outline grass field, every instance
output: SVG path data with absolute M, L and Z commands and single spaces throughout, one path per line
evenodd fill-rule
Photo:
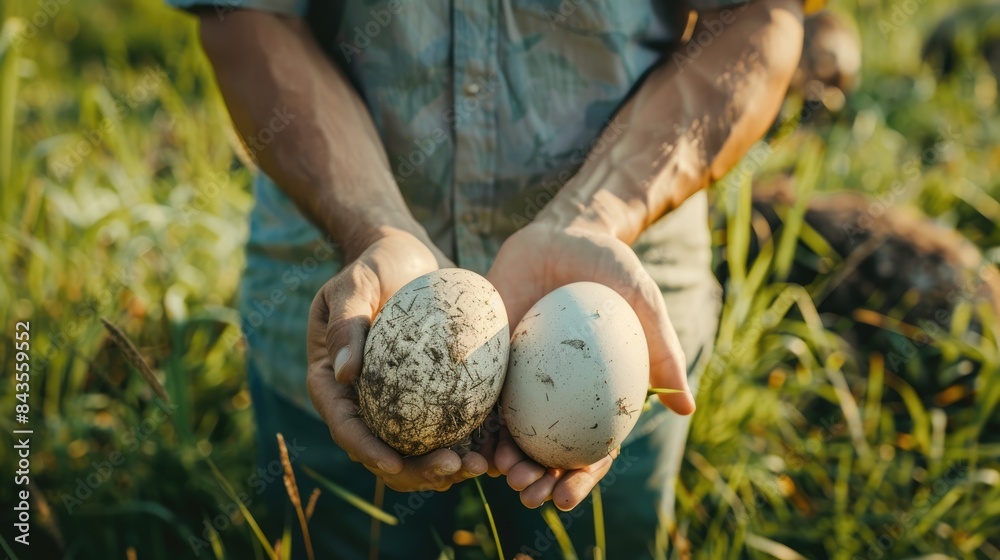
M 254 460 L 253 425 L 240 345 L 231 345 L 238 321 L 233 305 L 243 261 L 251 172 L 239 154 L 209 67 L 198 49 L 194 21 L 151 0 L 2 0 L 0 48 L 0 357 L 4 375 L 0 386 L 2 549 L 13 558 L 194 558 L 188 539 L 203 534 L 205 521 L 223 515 L 228 521 L 199 557 L 266 558 L 246 516 L 233 510 L 220 478 L 245 491 Z M 982 334 L 966 333 L 957 319 L 934 333 L 886 326 L 888 346 L 858 356 L 821 323 L 812 301 L 820 288 L 779 282 L 796 250 L 792 237 L 745 267 L 750 204 L 747 190 L 717 188 L 719 245 L 726 243 L 731 272 L 716 354 L 703 382 L 679 485 L 678 528 L 660 537 L 655 553 L 668 558 L 1000 558 L 1000 355 L 996 318 L 986 316 Z M 775 135 L 762 165 L 751 167 L 758 178 L 794 167 L 804 192 L 861 190 L 887 205 L 909 205 L 964 233 L 989 257 L 1000 257 L 1000 124 L 996 82 L 983 60 L 967 55 L 953 76 L 941 81 L 920 60 L 920 45 L 930 28 L 954 4 L 943 0 L 844 0 L 832 4 L 859 20 L 865 55 L 861 86 L 838 116 Z M 15 422 L 15 322 L 30 319 L 33 530 L 31 554 L 13 542 L 12 430 L 24 427 Z M 120 325 L 152 365 L 171 400 L 169 408 L 108 338 L 101 315 Z M 975 393 L 955 407 L 946 395 L 918 393 L 913 387 L 920 378 L 975 375 Z M 474 537 L 492 551 L 486 520 L 468 482 Z M 591 556 L 594 543 L 572 543 L 582 558 Z

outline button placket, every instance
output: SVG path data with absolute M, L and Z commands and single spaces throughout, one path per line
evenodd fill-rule
M 483 237 L 490 234 L 491 215 L 488 211 L 493 202 L 493 188 L 495 179 L 497 119 L 495 97 L 497 93 L 497 20 L 496 5 L 471 0 L 455 0 L 453 53 L 454 67 L 453 71 L 454 129 L 455 146 L 453 195 L 457 257 L 458 265 L 484 273 L 491 260 Z

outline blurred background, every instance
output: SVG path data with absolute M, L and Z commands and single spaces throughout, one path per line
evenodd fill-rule
M 715 355 L 703 379 L 678 491 L 678 524 L 655 536 L 654 556 L 665 558 L 981 558 L 1000 560 L 1000 348 L 997 335 L 1000 292 L 995 263 L 1000 255 L 1000 118 L 996 86 L 1000 67 L 1000 4 L 925 0 L 834 0 L 807 24 L 807 42 L 799 75 L 771 132 L 712 192 L 718 274 L 727 296 Z M 272 543 L 283 535 L 255 535 L 253 426 L 234 299 L 242 267 L 252 163 L 239 144 L 198 44 L 194 20 L 153 0 L 1 0 L 0 52 L 0 365 L 0 423 L 4 439 L 0 472 L 17 470 L 10 435 L 14 428 L 14 322 L 31 320 L 32 533 L 30 554 L 13 542 L 14 485 L 0 486 L 2 551 L 12 558 L 267 558 L 261 538 Z M 441 535 L 442 555 L 494 553 L 476 486 L 467 484 L 464 520 L 453 535 Z M 113 341 L 100 316 L 121 327 L 163 385 L 169 406 Z M 594 542 L 559 546 L 564 557 L 594 558 Z

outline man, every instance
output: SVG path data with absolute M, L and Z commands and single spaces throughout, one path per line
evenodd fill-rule
M 504 429 L 493 429 L 487 443 L 462 456 L 448 449 L 405 459 L 375 437 L 359 417 L 351 385 L 359 372 L 367 327 L 384 301 L 409 280 L 440 267 L 461 266 L 487 275 L 503 297 L 512 326 L 546 292 L 573 281 L 595 281 L 611 287 L 628 300 L 641 319 L 650 351 L 652 385 L 683 390 L 661 398 L 624 443 L 604 493 L 609 548 L 616 558 L 646 557 L 661 520 L 668 522 L 698 374 L 710 354 L 718 313 L 718 288 L 711 275 L 705 187 L 731 167 L 772 122 L 802 50 L 802 0 L 700 0 L 676 3 L 499 0 L 495 2 L 332 2 L 296 0 L 169 0 L 200 14 L 202 42 L 236 126 L 244 137 L 271 139 L 256 152 L 264 174 L 257 177 L 241 303 L 249 346 L 249 376 L 260 434 L 261 462 L 275 460 L 275 431 L 305 447 L 295 460 L 367 498 L 375 494 L 375 476 L 386 482 L 385 508 L 402 518 L 400 526 L 382 528 L 378 549 L 385 558 L 435 558 L 435 534 L 448 538 L 459 493 L 450 486 L 483 473 L 506 477 L 485 484 L 508 553 L 552 554 L 554 547 L 535 508 L 550 499 L 562 510 L 572 510 L 612 468 L 612 456 L 573 472 L 547 470 L 522 454 Z M 333 497 L 324 497 L 310 525 L 319 557 L 362 558 L 369 552 L 370 519 Z M 274 520 L 280 524 L 287 501 L 280 483 L 268 485 Z M 592 541 L 590 521 L 576 521 L 568 530 L 581 546 Z M 700 10 L 690 42 L 672 52 L 685 30 L 690 9 Z M 277 111 L 290 123 L 264 135 Z M 332 257 L 320 249 L 326 237 L 337 245 Z

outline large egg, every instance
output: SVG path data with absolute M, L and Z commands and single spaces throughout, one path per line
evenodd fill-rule
M 374 320 L 366 342 L 362 370 L 357 386 L 361 416 L 377 436 L 405 456 L 420 454 L 459 443 L 481 424 L 496 402 L 503 385 L 509 352 L 509 328 L 505 308 L 497 291 L 485 278 L 473 272 L 460 269 L 442 269 L 414 279 L 389 298 Z
M 649 374 L 648 348 L 640 322 L 630 305 L 612 289 L 597 283 L 581 282 L 561 287 L 546 295 L 531 308 L 517 326 L 512 336 L 510 362 L 501 399 L 502 414 L 511 434 L 524 452 L 544 466 L 567 469 L 579 468 L 594 463 L 619 446 L 635 425 L 646 398 Z

